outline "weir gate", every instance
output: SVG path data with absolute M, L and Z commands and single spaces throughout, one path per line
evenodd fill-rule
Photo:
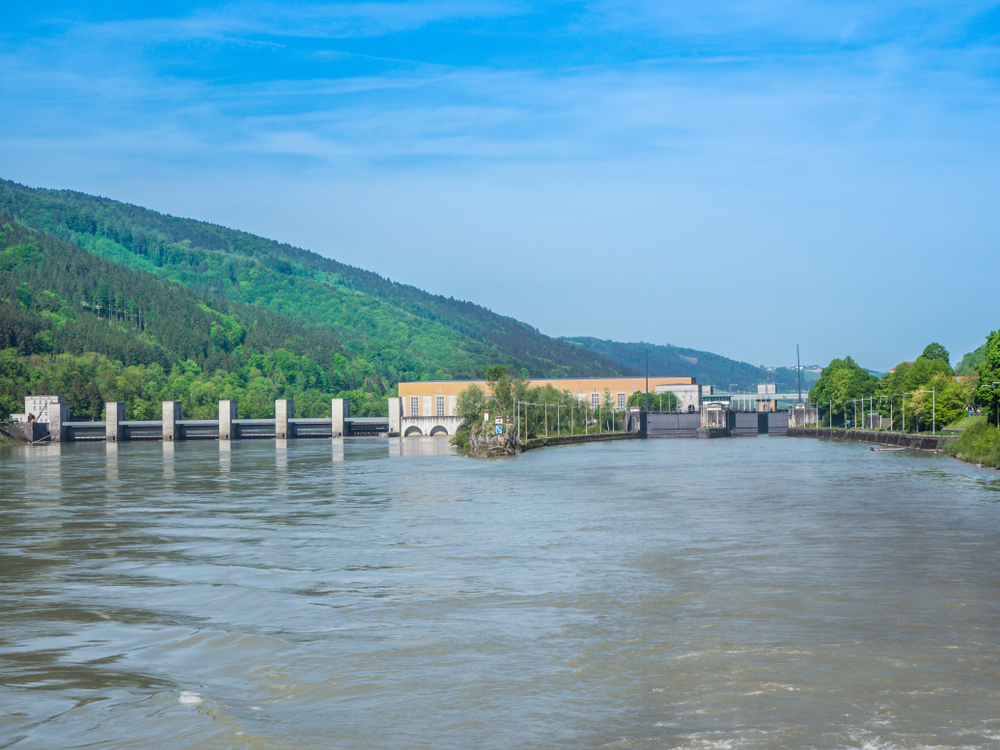
M 293 400 L 275 400 L 275 418 L 266 419 L 239 419 L 236 401 L 219 401 L 219 419 L 197 420 L 181 419 L 181 402 L 162 402 L 162 420 L 127 420 L 124 402 L 108 402 L 105 409 L 106 419 L 102 422 L 65 420 L 65 409 L 48 409 L 48 422 L 15 423 L 13 427 L 30 443 L 48 439 L 52 442 L 155 440 L 172 441 L 187 440 L 224 440 L 365 437 L 386 437 L 390 435 L 389 422 L 387 418 L 350 418 L 350 402 L 345 399 L 332 399 L 330 418 L 295 418 Z M 53 403 L 61 405 L 61 397 L 52 396 Z
M 645 415 L 645 436 L 652 439 L 661 438 L 722 437 L 756 436 L 761 434 L 784 435 L 798 416 L 790 411 L 746 412 L 727 410 L 712 410 L 703 412 L 686 412 L 670 413 L 650 412 Z

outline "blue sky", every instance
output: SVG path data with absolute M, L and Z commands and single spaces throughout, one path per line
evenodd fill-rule
M 20 5 L 6 9 L 0 48 L 0 176 L 34 186 L 75 189 L 263 234 L 446 296 L 469 299 L 528 322 L 550 335 L 584 335 L 690 346 L 761 364 L 790 364 L 799 342 L 804 362 L 822 364 L 847 353 L 868 367 L 886 370 L 939 340 L 958 358 L 1000 325 L 1000 6 L 991 3 L 879 2 L 729 2 L 162 3 L 148 8 L 115 3 Z

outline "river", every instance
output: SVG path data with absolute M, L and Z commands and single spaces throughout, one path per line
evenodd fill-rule
M 466 748 L 1000 748 L 1000 475 L 941 456 L 873 451 L 860 444 L 764 436 L 744 439 L 632 441 L 534 450 L 513 459 L 482 461 L 459 457 L 441 439 L 379 439 L 39 445 L 0 447 L 0 748 L 347 748 L 356 749 Z

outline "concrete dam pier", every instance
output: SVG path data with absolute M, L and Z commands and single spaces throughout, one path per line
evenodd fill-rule
M 360 437 L 390 437 L 389 422 L 386 418 L 350 418 L 350 402 L 346 399 L 332 399 L 330 418 L 295 418 L 294 401 L 286 399 L 275 400 L 275 418 L 255 419 L 240 419 L 237 401 L 225 400 L 219 402 L 218 420 L 186 420 L 182 418 L 182 404 L 175 401 L 162 402 L 162 420 L 131 421 L 127 419 L 125 403 L 119 402 L 106 402 L 105 422 L 75 421 L 68 419 L 61 397 L 48 397 L 54 407 L 46 411 L 47 422 L 14 423 L 13 428 L 28 442 L 47 440 L 51 442 L 157 440 L 167 441 L 206 440 L 278 439 Z

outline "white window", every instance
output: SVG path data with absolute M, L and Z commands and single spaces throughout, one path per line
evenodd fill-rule
M 410 417 L 419 416 L 419 397 L 410 397 Z
M 591 405 L 594 410 L 598 409 L 600 405 L 600 394 L 595 392 L 591 394 Z
M 436 416 L 442 417 L 445 416 L 445 400 L 444 396 L 436 396 Z
M 625 393 L 617 393 L 617 411 L 624 411 L 626 407 L 626 401 L 627 401 Z

